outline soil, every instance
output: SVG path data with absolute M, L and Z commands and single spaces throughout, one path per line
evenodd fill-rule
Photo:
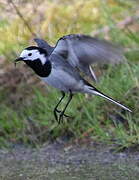
M 41 147 L 37 148 L 25 147 L 27 146 L 19 144 L 13 145 L 10 149 L 4 150 L 0 150 L 0 179 L 3 180 L 47 180 L 72 180 L 70 179 L 79 180 L 126 180 L 139 180 L 139 152 L 135 150 L 137 148 L 125 150 L 122 152 L 116 152 L 117 147 L 116 149 L 115 145 L 108 146 L 92 142 L 85 144 L 80 145 L 74 144 L 70 145 L 60 140 L 58 140 L 52 143 L 47 143 Z

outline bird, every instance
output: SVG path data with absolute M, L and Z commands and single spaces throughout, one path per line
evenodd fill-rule
M 108 41 L 86 35 L 78 34 L 69 34 L 71 35 L 66 35 L 60 38 L 57 42 L 55 47 L 52 46 L 48 44 L 45 40 L 38 38 L 34 39 L 38 46 L 46 50 L 49 55 L 50 55 L 53 50 L 57 51 L 57 53 L 63 56 L 73 67 L 77 68 L 82 71 L 85 75 L 89 76 L 93 81 L 98 82 L 98 78 L 97 78 L 93 69 L 91 65 L 94 64 L 118 64 L 126 61 L 123 51 L 124 53 L 123 48 Z
M 132 112 L 130 109 L 116 101 L 110 97 L 106 95 L 97 89 L 91 84 L 83 77 L 81 75 L 79 70 L 74 66 L 74 62 L 70 63 L 67 59 L 73 57 L 72 54 L 65 53 L 65 50 L 63 54 L 63 44 L 61 47 L 61 43 L 63 43 L 63 38 L 65 39 L 65 37 L 60 38 L 55 47 L 51 52 L 51 53 L 46 50 L 46 47 L 45 49 L 37 46 L 30 46 L 26 48 L 21 52 L 20 56 L 16 59 L 15 58 L 15 63 L 19 62 L 17 61 L 22 61 L 28 65 L 40 78 L 43 81 L 49 85 L 60 90 L 62 94 L 62 96 L 59 101 L 56 105 L 53 112 L 56 120 L 59 124 L 63 121 L 63 117 L 70 117 L 64 113 L 72 99 L 74 94 L 79 93 L 85 93 L 100 96 L 114 103 L 122 108 L 127 111 Z M 58 108 L 64 98 L 66 93 L 70 94 L 69 95 L 68 100 L 65 106 L 61 112 Z M 83 35 L 74 35 L 76 36 L 78 42 L 78 38 L 90 38 Z M 84 51 L 80 54 L 80 59 L 85 58 Z M 85 43 L 81 43 L 80 48 L 82 51 L 84 44 Z

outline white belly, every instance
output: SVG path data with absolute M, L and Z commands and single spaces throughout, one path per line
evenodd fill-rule
M 59 70 L 55 69 L 52 69 L 52 70 L 49 76 L 44 78 L 43 76 L 41 79 L 48 84 L 65 92 L 69 92 L 70 89 L 73 92 L 82 92 L 84 88 L 84 85 L 82 80 L 77 81 L 76 79 L 66 72 L 60 69 Z

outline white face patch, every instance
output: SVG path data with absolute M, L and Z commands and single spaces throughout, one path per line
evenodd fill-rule
M 24 61 L 27 60 L 33 61 L 37 59 L 41 59 L 40 60 L 43 66 L 45 64 L 46 60 L 46 58 L 44 54 L 40 54 L 40 53 L 37 49 L 31 50 L 29 50 L 25 49 L 25 51 L 24 49 L 20 55 L 20 57 L 24 58 Z

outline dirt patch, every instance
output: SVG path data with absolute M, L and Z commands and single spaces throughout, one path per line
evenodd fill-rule
M 38 180 L 43 179 L 56 179 L 60 180 L 77 179 L 104 179 L 108 180 L 117 179 L 138 179 L 139 175 L 139 152 L 131 152 L 131 150 L 122 152 L 115 152 L 116 147 L 113 145 L 109 146 L 98 144 L 92 142 L 86 145 L 68 145 L 62 141 L 56 141 L 53 143 L 48 143 L 37 149 L 33 149 L 22 145 L 15 145 L 11 149 L 7 150 L 0 150 L 0 179 L 22 179 L 34 179 Z

